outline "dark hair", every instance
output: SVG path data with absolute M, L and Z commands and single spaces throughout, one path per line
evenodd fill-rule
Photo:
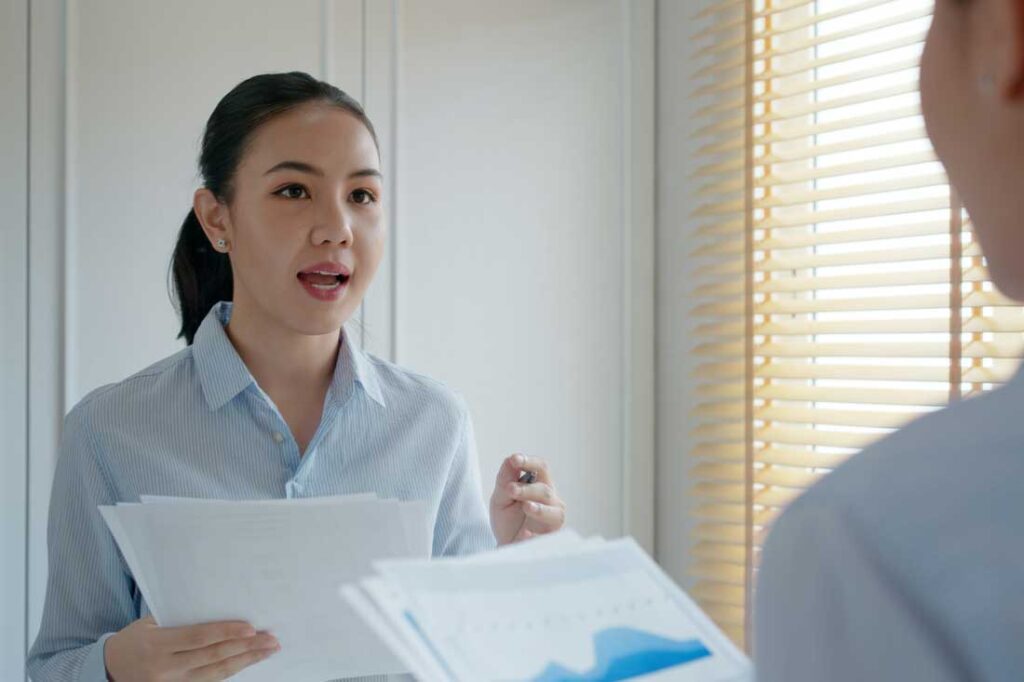
M 276 116 L 308 102 L 321 102 L 348 111 L 365 125 L 377 144 L 377 136 L 360 103 L 340 89 L 301 71 L 256 75 L 239 83 L 219 101 L 206 123 L 199 160 L 202 183 L 222 202 L 229 203 L 232 197 L 234 176 L 248 143 L 259 126 Z M 233 299 L 233 273 L 228 256 L 211 248 L 194 210 L 190 210 L 181 227 L 171 264 L 176 304 L 182 323 L 178 338 L 184 338 L 190 346 L 201 322 L 218 301 Z

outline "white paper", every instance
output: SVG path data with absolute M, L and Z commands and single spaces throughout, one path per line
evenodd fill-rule
M 390 620 L 377 606 L 377 601 L 388 601 L 383 595 L 389 588 L 378 578 L 368 578 L 363 581 L 365 590 L 353 585 L 345 585 L 340 590 L 341 597 L 351 605 L 354 609 L 405 665 L 406 669 L 418 679 L 428 680 L 445 675 L 444 671 L 437 667 L 436 659 L 426 646 L 426 642 L 414 632 L 406 632 L 393 628 Z M 368 597 L 371 592 L 375 595 L 375 600 Z
M 150 495 L 144 494 L 140 495 L 140 502 L 144 504 L 167 504 L 218 503 L 234 505 L 248 503 L 264 506 L 285 505 L 324 504 L 334 504 L 352 501 L 362 501 L 379 499 L 374 493 L 359 493 L 355 494 L 304 498 L 292 498 L 248 500 L 226 500 L 211 498 L 197 498 L 177 496 Z M 120 502 L 116 504 L 134 504 Z
M 146 496 L 144 502 L 100 508 L 157 622 L 164 627 L 227 620 L 246 620 L 259 630 L 269 630 L 279 641 L 283 650 L 233 677 L 244 682 L 280 680 L 318 682 L 341 677 L 404 672 L 406 668 L 337 591 L 340 585 L 368 576 L 374 559 L 428 556 L 429 544 L 426 503 L 376 499 L 371 495 L 296 500 L 242 501 L 194 500 Z

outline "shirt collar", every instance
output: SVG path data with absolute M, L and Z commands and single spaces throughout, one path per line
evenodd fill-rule
M 220 301 L 212 307 L 198 329 L 193 341 L 192 350 L 204 396 L 211 410 L 217 410 L 255 382 L 253 377 L 233 346 L 224 328 L 230 318 L 233 304 L 229 301 Z M 384 408 L 385 404 L 375 366 L 356 344 L 346 330 L 342 328 L 338 358 L 331 384 L 330 394 L 334 400 L 345 400 L 355 382 L 359 383 L 370 397 Z
M 362 350 L 348 331 L 342 326 L 340 338 L 340 344 L 339 353 L 332 382 L 333 391 L 335 395 L 342 395 L 346 386 L 351 386 L 353 377 L 362 387 L 364 392 L 382 407 L 386 407 L 377 371 L 373 362 Z

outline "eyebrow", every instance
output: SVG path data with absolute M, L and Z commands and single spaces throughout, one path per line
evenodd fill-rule
M 323 177 L 325 174 L 323 170 L 310 164 L 304 162 L 291 160 L 289 161 L 283 161 L 275 165 L 263 174 L 268 175 L 274 172 L 282 170 L 293 170 Z M 356 171 L 350 174 L 349 178 L 373 176 L 382 178 L 381 172 L 375 169 L 369 168 L 365 168 Z

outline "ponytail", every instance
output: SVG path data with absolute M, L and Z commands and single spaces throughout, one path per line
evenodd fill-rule
M 182 323 L 178 338 L 184 338 L 187 344 L 191 345 L 198 328 L 213 306 L 220 300 L 232 300 L 233 292 L 232 269 L 227 255 L 212 249 L 194 211 L 190 210 L 182 225 L 173 255 L 172 271 L 177 297 L 177 306 Z
M 268 120 L 307 102 L 322 102 L 348 112 L 365 125 L 379 150 L 376 133 L 360 104 L 340 89 L 303 72 L 259 74 L 242 81 L 220 100 L 206 123 L 199 160 L 199 169 L 204 185 L 221 203 L 230 204 L 233 192 L 232 181 L 248 142 L 255 131 Z M 182 323 L 179 335 L 190 346 L 202 321 L 218 301 L 233 299 L 233 276 L 229 257 L 212 248 L 193 210 L 185 217 L 172 258 L 172 272 L 178 308 Z

